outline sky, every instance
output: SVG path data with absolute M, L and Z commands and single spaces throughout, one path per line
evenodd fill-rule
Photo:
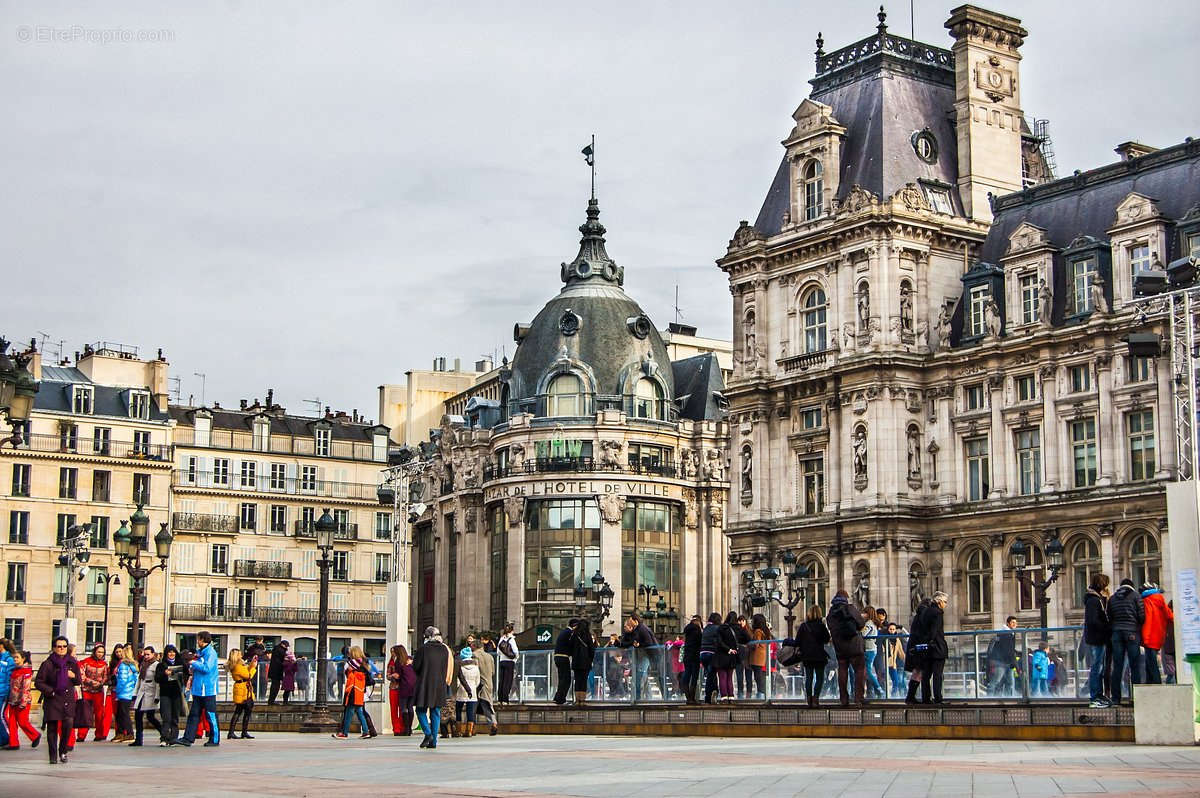
M 312 401 L 378 419 L 377 385 L 403 382 L 405 370 L 431 368 L 432 359 L 513 355 L 512 324 L 529 321 L 560 288 L 559 264 L 575 257 L 590 177 L 580 149 L 596 135 L 597 188 L 611 256 L 625 269 L 626 287 L 661 330 L 675 317 L 676 285 L 682 321 L 713 337 L 729 337 L 731 306 L 725 275 L 715 267 L 740 219 L 754 219 L 775 172 L 795 107 L 806 97 L 818 30 L 829 52 L 875 32 L 877 4 L 861 0 L 752 2 L 347 2 L 69 3 L 0 1 L 0 84 L 8 113 L 0 131 L 0 260 L 3 264 L 1 334 L 18 341 L 45 338 L 48 360 L 101 341 L 137 346 L 145 357 L 162 347 L 185 403 L 263 398 L 268 387 L 290 412 L 314 413 Z M 1200 17 L 1196 2 L 991 2 L 983 5 L 1021 19 L 1028 31 L 1020 74 L 1025 113 L 1049 120 L 1060 175 L 1114 161 L 1113 146 L 1130 139 L 1165 147 L 1198 132 L 1193 39 Z M 949 49 L 944 22 L 953 3 L 915 2 L 916 38 Z M 909 35 L 909 5 L 890 3 L 890 32 Z

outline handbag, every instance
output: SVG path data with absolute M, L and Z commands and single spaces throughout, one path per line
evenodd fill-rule
M 81 729 L 92 728 L 95 724 L 94 709 L 91 701 L 81 700 L 74 701 L 74 728 Z

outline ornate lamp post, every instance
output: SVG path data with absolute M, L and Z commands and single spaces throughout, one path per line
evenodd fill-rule
M 1057 580 L 1064 565 L 1063 546 L 1057 535 L 1053 534 L 1047 542 L 1045 548 L 1046 563 L 1050 570 L 1050 576 L 1040 581 L 1033 579 L 1025 569 L 1028 562 L 1029 546 L 1019 538 L 1010 549 L 1010 560 L 1014 575 L 1018 582 L 1031 588 L 1034 592 L 1035 602 L 1039 609 L 1043 640 L 1047 639 L 1048 613 L 1049 599 L 1047 593 L 1048 588 Z
M 96 585 L 105 584 L 104 606 L 104 610 L 102 626 L 102 640 L 107 646 L 107 631 L 109 611 L 110 590 L 112 585 L 121 583 L 118 572 L 107 573 L 100 571 L 96 571 Z
M 780 559 L 784 566 L 791 566 L 785 575 L 780 568 L 769 566 L 758 570 L 748 569 L 742 572 L 742 583 L 747 597 L 752 608 L 760 608 L 774 602 L 786 610 L 784 618 L 787 625 L 787 637 L 792 637 L 795 618 L 794 609 L 806 599 L 807 593 L 805 583 L 809 576 L 807 567 L 797 563 L 797 558 L 794 552 L 787 551 L 780 553 Z M 786 600 L 783 591 L 779 590 L 778 581 L 782 575 L 786 580 Z
M 65 621 L 62 633 L 74 640 L 78 632 L 72 625 L 73 618 L 75 583 L 86 576 L 86 564 L 90 558 L 90 551 L 88 545 L 91 532 L 91 524 L 70 526 L 66 531 L 66 536 L 62 542 L 58 562 L 66 570 L 65 611 Z
M 13 430 L 13 434 L 7 439 L 0 439 L 0 447 L 9 442 L 14 448 L 22 444 L 21 424 L 29 419 L 38 385 L 28 371 L 27 366 L 36 350 L 32 341 L 29 348 L 23 352 L 11 355 L 8 354 L 9 341 L 0 337 L 0 412 L 6 416 Z
M 141 603 L 145 590 L 145 579 L 155 571 L 166 568 L 173 537 L 166 522 L 161 523 L 159 532 L 154 536 L 155 556 L 159 559 L 158 563 L 145 567 L 140 564 L 141 552 L 148 539 L 149 518 L 143 509 L 147 497 L 143 493 L 139 498 L 135 512 L 128 520 L 123 520 L 122 524 L 113 537 L 114 547 L 119 558 L 119 566 L 125 570 L 130 578 L 130 593 L 132 600 L 132 641 L 135 651 L 141 648 L 143 642 L 139 623 Z
M 615 594 L 602 573 L 598 570 L 591 578 L 592 608 L 588 609 L 588 597 L 589 589 L 586 583 L 581 580 L 573 590 L 573 596 L 580 615 L 594 611 L 598 633 L 604 621 L 610 614 Z
M 337 528 L 337 523 L 332 516 L 329 508 L 325 508 L 322 515 L 314 524 L 316 543 L 321 555 L 317 563 L 320 570 L 320 586 L 318 620 L 318 666 L 315 704 L 309 715 L 301 725 L 300 731 L 309 733 L 328 732 L 337 728 L 338 724 L 329 711 L 327 704 L 327 670 L 329 666 L 328 637 L 328 610 L 329 570 L 332 564 L 330 555 L 334 547 L 334 533 Z

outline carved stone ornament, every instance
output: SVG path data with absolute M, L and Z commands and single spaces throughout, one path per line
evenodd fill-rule
M 738 227 L 729 243 L 729 248 L 738 248 L 746 246 L 754 242 L 765 240 L 765 237 L 746 220 L 741 220 Z
M 870 191 L 855 183 L 851 188 L 847 196 L 841 205 L 841 208 L 850 213 L 855 213 L 878 202 L 878 197 Z
M 696 491 L 691 489 L 684 489 L 683 493 L 684 503 L 684 521 L 686 526 L 690 529 L 694 529 L 698 524 L 698 509 Z
M 566 336 L 572 336 L 579 332 L 581 325 L 581 318 L 568 307 L 563 313 L 559 321 L 559 328 L 561 333 Z
M 724 453 L 718 449 L 711 449 L 706 452 L 704 468 L 704 478 L 710 480 L 722 481 L 725 477 Z
M 922 191 L 916 184 L 910 182 L 896 192 L 895 197 L 908 211 L 924 211 L 929 210 L 929 206 Z
M 626 497 L 619 494 L 611 493 L 596 496 L 602 518 L 606 523 L 613 524 L 620 523 L 627 501 Z
M 600 444 L 601 453 L 600 456 L 600 464 L 603 469 L 614 470 L 619 470 L 622 464 L 621 457 L 623 446 L 623 442 L 618 440 L 601 439 Z
M 523 516 L 525 499 L 520 496 L 510 496 L 504 499 L 504 510 L 507 522 L 509 526 L 515 526 L 521 523 Z
M 720 527 L 723 523 L 723 510 L 721 505 L 718 501 L 714 501 L 709 507 L 709 516 L 710 524 L 714 527 Z

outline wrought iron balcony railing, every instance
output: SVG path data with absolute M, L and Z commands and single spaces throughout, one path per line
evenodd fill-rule
M 39 452 L 48 452 L 129 459 L 138 459 L 152 461 L 170 461 L 173 456 L 173 447 L 168 445 L 155 445 L 121 441 L 99 440 L 78 435 L 41 433 L 23 436 L 22 442 L 15 449 Z
M 234 576 L 244 578 L 277 579 L 292 579 L 292 562 L 265 561 L 238 559 L 234 561 Z
M 286 626 L 316 626 L 318 622 L 318 610 L 314 608 L 280 607 L 264 607 L 240 608 L 233 606 L 214 606 L 207 604 L 191 604 L 171 603 L 171 620 L 176 621 L 242 623 L 255 623 Z M 329 622 L 331 626 L 383 628 L 386 624 L 385 612 L 370 610 L 329 610 Z
M 238 516 L 174 512 L 173 517 L 173 528 L 178 531 L 189 531 L 212 532 L 235 534 L 239 531 L 239 520 Z
M 339 525 L 334 534 L 334 539 L 344 541 L 354 541 L 358 540 L 358 523 L 345 523 Z M 294 536 L 300 538 L 315 538 L 316 534 L 314 522 L 299 520 L 294 521 Z

